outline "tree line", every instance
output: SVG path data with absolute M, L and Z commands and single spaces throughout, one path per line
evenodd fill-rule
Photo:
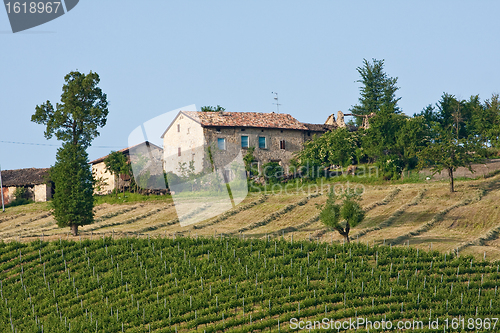
M 384 71 L 384 61 L 373 59 L 372 62 L 364 60 L 363 66 L 357 68 L 361 83 L 359 103 L 349 110 L 354 114 L 361 115 L 376 114 L 370 120 L 368 129 L 360 128 L 352 132 L 349 127 L 335 129 L 306 143 L 303 150 L 297 154 L 295 163 L 307 177 L 312 178 L 320 176 L 333 166 L 347 166 L 352 164 L 373 163 L 378 167 L 385 179 L 403 178 L 406 171 L 414 169 L 419 170 L 428 167 L 435 173 L 445 170 L 450 177 L 450 191 L 454 192 L 453 173 L 459 167 L 468 167 L 471 171 L 471 164 L 496 154 L 500 145 L 499 139 L 500 131 L 500 117 L 499 94 L 493 94 L 491 98 L 481 101 L 477 94 L 464 101 L 451 94 L 445 92 L 439 101 L 433 105 L 429 105 L 420 112 L 410 116 L 405 115 L 397 104 L 400 98 L 396 96 L 397 88 L 397 78 L 389 77 Z M 361 117 L 356 117 L 357 126 L 362 122 Z

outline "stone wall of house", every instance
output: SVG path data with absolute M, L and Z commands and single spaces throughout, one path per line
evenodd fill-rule
M 3 187 L 4 204 L 6 205 L 16 199 L 15 194 L 15 192 L 17 188 L 16 186 L 11 186 L 9 187 Z M 26 189 L 27 193 L 27 197 L 32 200 L 34 200 L 35 199 L 34 194 L 33 188 L 32 188 L 28 186 Z
M 34 196 L 34 201 L 37 202 L 44 202 L 50 200 L 52 197 L 52 190 L 50 185 L 44 184 L 38 184 L 40 185 L 35 185 L 33 190 Z
M 195 173 L 201 172 L 203 169 L 205 150 L 204 144 L 203 129 L 200 124 L 183 114 L 179 114 L 177 118 L 172 123 L 163 138 L 163 165 L 165 172 L 172 172 L 180 175 L 179 165 L 184 163 L 187 168 L 192 160 L 194 163 Z M 180 157 L 179 154 L 179 147 L 180 149 Z
M 243 157 L 246 153 L 247 149 L 241 147 L 242 140 L 241 136 L 248 136 L 248 147 L 255 147 L 254 156 L 260 165 L 269 162 L 278 162 L 287 170 L 290 160 L 294 155 L 294 153 L 302 149 L 304 141 L 304 132 L 301 130 L 256 128 L 240 127 L 242 128 L 232 127 L 223 127 L 219 128 L 213 127 L 205 127 L 204 134 L 207 144 L 214 143 L 217 148 L 218 138 L 225 138 L 227 149 L 223 152 L 218 151 L 214 156 L 214 162 L 218 165 L 229 165 L 240 151 Z M 266 137 L 266 148 L 259 148 L 259 137 Z M 280 141 L 284 141 L 285 149 L 281 149 Z
M 94 189 L 94 193 L 97 194 L 102 195 L 111 193 L 112 191 L 115 187 L 115 177 L 108 171 L 107 170 L 104 162 L 100 162 L 92 165 L 92 173 L 98 178 L 102 178 L 103 180 L 106 184 L 102 185 L 100 191 Z

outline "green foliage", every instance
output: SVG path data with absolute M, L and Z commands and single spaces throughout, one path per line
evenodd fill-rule
M 453 172 L 459 167 L 466 167 L 472 172 L 472 164 L 481 161 L 483 148 L 477 137 L 456 138 L 453 127 L 451 125 L 444 127 L 438 123 L 433 128 L 433 133 L 434 139 L 430 144 L 417 154 L 419 161 L 418 167 L 421 169 L 425 167 L 431 167 L 432 173 L 437 173 L 443 170 L 447 170 L 450 180 L 450 192 L 454 192 Z
M 319 137 L 313 137 L 313 139 L 304 143 L 304 148 L 295 155 L 301 167 L 302 174 L 309 179 L 314 179 L 324 175 L 323 169 L 327 168 L 334 165 L 345 167 L 352 164 L 356 157 L 362 158 L 363 154 L 360 146 L 361 140 L 361 132 L 350 132 L 345 128 L 340 128 L 326 133 Z
M 215 106 L 217 107 L 209 106 L 205 106 L 201 107 L 201 112 L 216 112 L 225 111 L 225 108 L 224 108 L 219 105 Z
M 143 172 L 136 177 L 135 176 L 136 182 L 136 183 L 139 187 L 144 189 L 148 188 L 148 184 L 151 177 L 150 172 L 148 169 L 147 171 Z
M 107 170 L 112 174 L 116 176 L 118 176 L 121 174 L 126 174 L 129 170 L 129 165 L 127 159 L 122 152 L 112 151 L 104 160 L 105 165 Z
M 189 164 L 185 162 L 181 163 L 180 161 L 178 164 L 178 170 L 181 174 L 181 178 L 185 181 L 193 179 L 196 176 L 195 171 L 194 161 L 190 161 Z
M 492 147 L 500 148 L 500 102 L 498 94 L 493 94 L 491 99 L 485 101 L 483 107 L 476 107 L 476 112 L 472 116 L 472 121 L 474 125 L 475 134 L 481 137 L 485 141 L 489 143 Z
M 59 227 L 76 226 L 81 226 L 89 224 L 93 222 L 93 180 L 91 170 L 88 161 L 88 155 L 82 146 L 77 145 L 67 142 L 59 149 L 58 148 L 55 165 L 51 168 L 50 176 L 55 185 L 55 193 L 52 202 L 54 210 L 53 214 L 57 222 Z
M 267 182 L 272 183 L 277 183 L 282 177 L 283 179 L 284 171 L 281 165 L 277 162 L 268 162 L 263 165 L 263 174 L 266 179 Z
M 50 101 L 36 107 L 35 113 L 30 120 L 39 124 L 47 125 L 44 134 L 48 140 L 54 135 L 59 140 L 64 142 L 62 147 L 58 149 L 55 164 L 51 171 L 51 178 L 55 185 L 55 192 L 53 200 L 54 216 L 60 227 L 68 226 L 72 228 L 73 235 L 77 236 L 78 226 L 89 224 L 93 222 L 93 186 L 98 180 L 94 180 L 88 162 L 86 150 L 90 145 L 93 139 L 99 136 L 98 128 L 103 127 L 106 123 L 108 112 L 108 104 L 107 97 L 98 86 L 100 79 L 98 74 L 91 71 L 88 75 L 75 71 L 66 75 L 61 98 L 61 103 L 56 103 L 55 109 Z
M 119 183 L 119 176 L 122 174 L 130 174 L 130 167 L 126 157 L 125 157 L 123 153 L 115 151 L 112 151 L 104 160 L 105 165 L 107 170 L 114 176 L 117 183 Z
M 286 323 L 299 316 L 311 321 L 324 319 L 326 308 L 328 318 L 338 321 L 361 314 L 373 321 L 427 321 L 431 312 L 433 318 L 472 318 L 495 319 L 500 313 L 500 302 L 497 289 L 499 276 L 497 264 L 463 255 L 457 256 L 399 246 L 368 246 L 362 243 L 341 244 L 326 242 L 292 241 L 288 238 L 257 239 L 185 237 L 167 238 L 128 238 L 114 239 L 110 237 L 74 242 L 65 240 L 0 243 L 0 276 L 3 300 L 0 304 L 0 331 L 39 333 L 43 324 L 44 332 L 68 332 L 71 323 L 71 332 L 96 332 L 122 332 L 122 322 L 126 332 L 146 332 L 151 322 L 151 331 L 178 332 L 199 331 L 216 332 L 227 331 L 238 332 L 266 331 L 278 332 L 278 318 L 281 331 L 289 331 Z M 489 330 L 468 327 L 470 331 L 493 332 L 491 325 Z
M 340 235 L 344 236 L 345 240 L 349 243 L 349 234 L 350 228 L 354 227 L 363 221 L 366 214 L 358 202 L 360 199 L 360 195 L 354 192 L 347 191 L 341 195 L 337 195 L 332 188 L 329 193 L 325 205 L 321 207 L 320 219 L 326 226 L 339 232 Z M 338 199 L 342 200 L 342 203 L 336 203 Z
M 396 155 L 383 155 L 377 159 L 376 166 L 378 167 L 382 177 L 386 180 L 398 179 L 404 170 L 404 165 L 402 160 Z
M 15 200 L 28 199 L 29 199 L 29 194 L 28 190 L 24 187 L 17 187 L 14 192 L 14 194 Z
M 258 173 L 258 167 L 256 164 L 257 161 L 253 154 L 255 150 L 255 147 L 249 147 L 243 159 L 245 166 L 245 170 L 251 174 L 249 175 L 257 175 Z
M 28 190 L 24 187 L 17 187 L 14 193 L 14 200 L 8 203 L 10 204 L 5 205 L 6 209 L 8 207 L 13 207 L 33 203 L 33 200 L 30 200 L 30 198 Z
M 372 59 L 371 63 L 365 59 L 363 59 L 363 66 L 355 68 L 361 77 L 357 82 L 361 83 L 360 92 L 359 105 L 354 106 L 350 111 L 355 114 L 362 115 L 367 115 L 373 112 L 373 113 L 377 114 L 382 110 L 388 113 L 399 113 L 400 111 L 397 102 L 401 99 L 395 97 L 395 93 L 400 88 L 396 86 L 397 82 L 397 77 L 395 78 L 389 77 L 384 70 L 384 60 L 380 60 Z M 361 125 L 362 119 L 363 118 L 357 117 L 356 122 L 358 126 Z
M 59 140 L 70 142 L 75 145 L 79 145 L 85 149 L 90 146 L 92 140 L 99 135 L 98 128 L 105 126 L 108 113 L 108 106 L 107 97 L 98 86 L 100 79 L 98 74 L 91 72 L 86 75 L 79 72 L 71 72 L 65 76 L 65 83 L 63 86 L 63 92 L 61 96 L 61 103 L 57 103 L 55 109 L 50 101 L 36 107 L 36 113 L 30 118 L 33 122 L 46 125 L 45 136 L 48 140 L 54 135 Z
M 94 196 L 94 205 L 96 206 L 105 203 L 112 204 L 133 203 L 137 202 L 158 201 L 163 201 L 170 202 L 172 196 L 168 195 L 145 195 L 138 193 L 134 193 L 126 191 L 122 193 L 120 193 L 116 196 L 112 194 L 98 196 Z

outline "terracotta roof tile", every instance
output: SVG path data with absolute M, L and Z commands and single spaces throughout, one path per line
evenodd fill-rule
M 306 126 L 288 114 L 268 113 L 246 112 L 210 112 L 188 111 L 182 111 L 182 113 L 198 122 L 205 127 L 243 127 L 266 128 L 308 130 Z
M 119 150 L 118 151 L 118 152 L 122 152 L 125 156 L 128 156 L 129 155 L 129 151 L 132 149 L 145 144 L 147 146 L 152 146 L 153 148 L 162 149 L 162 148 L 148 141 L 146 141 L 139 144 Z M 89 162 L 89 164 L 96 164 L 104 161 L 109 155 L 109 154 L 105 156 L 104 156 Z

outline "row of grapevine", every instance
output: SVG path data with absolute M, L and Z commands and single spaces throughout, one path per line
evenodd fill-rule
M 289 319 L 316 320 L 327 317 L 333 320 L 360 317 L 375 320 L 403 320 L 465 316 L 485 318 L 499 316 L 500 300 L 498 296 L 499 266 L 485 261 L 476 261 L 469 257 L 421 251 L 408 247 L 377 246 L 355 243 L 345 245 L 286 240 L 282 237 L 262 240 L 227 238 L 129 238 L 115 239 L 108 237 L 95 240 L 12 243 L 0 243 L 0 331 L 7 332 L 49 332 L 145 332 L 208 332 L 291 331 Z

